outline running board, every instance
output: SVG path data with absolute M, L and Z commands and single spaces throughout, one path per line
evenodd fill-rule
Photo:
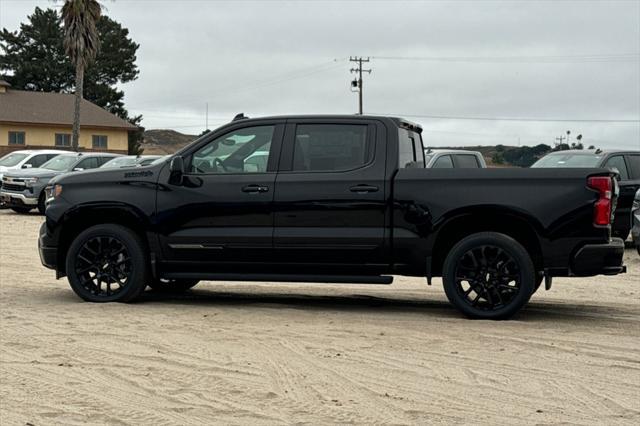
M 386 285 L 393 283 L 393 276 L 387 276 L 335 275 L 315 275 L 293 274 L 271 274 L 215 273 L 168 272 L 159 274 L 161 278 L 170 279 L 192 279 L 216 281 L 251 281 L 280 282 L 328 283 L 370 284 Z

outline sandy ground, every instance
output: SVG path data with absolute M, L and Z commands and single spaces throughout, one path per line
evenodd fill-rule
M 551 291 L 537 293 L 528 307 L 511 322 L 465 321 L 446 301 L 439 281 L 429 288 L 423 279 L 397 279 L 392 286 L 203 283 L 186 295 L 175 297 L 146 294 L 141 304 L 84 304 L 72 293 L 65 280 L 55 281 L 53 273 L 40 265 L 35 244 L 41 216 L 23 216 L 0 210 L 0 424 L 7 425 L 94 424 L 325 424 L 329 423 L 390 424 L 460 423 L 507 424 L 521 423 L 640 424 L 640 259 L 635 251 L 627 250 L 628 275 L 587 279 L 557 279 Z

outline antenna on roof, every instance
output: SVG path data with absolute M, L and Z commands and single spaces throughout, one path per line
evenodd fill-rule
M 232 121 L 235 121 L 241 120 L 249 118 L 245 116 L 244 113 L 239 113 L 234 117 Z

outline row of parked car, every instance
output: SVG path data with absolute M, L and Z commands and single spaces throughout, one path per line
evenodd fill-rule
M 46 200 L 45 189 L 48 183 L 53 177 L 63 174 L 99 168 L 139 167 L 150 164 L 162 157 L 153 155 L 131 156 L 98 152 L 84 153 L 56 150 L 23 150 L 10 153 L 0 159 L 0 177 L 2 184 L 0 188 L 0 204 L 19 213 L 27 213 L 37 208 L 40 213 L 44 213 Z

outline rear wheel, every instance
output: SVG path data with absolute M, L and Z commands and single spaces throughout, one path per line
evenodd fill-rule
M 199 280 L 179 279 L 158 279 L 151 281 L 149 287 L 155 291 L 164 292 L 183 292 L 187 291 L 199 283 Z
M 516 241 L 507 235 L 490 232 L 472 234 L 459 242 L 453 247 L 445 260 L 443 271 L 444 288 L 449 301 L 468 317 L 482 319 L 506 319 L 514 315 L 527 303 L 534 291 L 536 283 L 536 274 L 531 258 L 525 249 Z
M 140 295 L 146 286 L 150 274 L 144 245 L 139 236 L 129 229 L 120 225 L 110 224 L 104 224 L 91 227 L 80 233 L 72 243 L 68 251 L 66 261 L 66 270 L 71 287 L 78 296 L 87 301 L 94 302 L 127 302 L 132 301 Z

